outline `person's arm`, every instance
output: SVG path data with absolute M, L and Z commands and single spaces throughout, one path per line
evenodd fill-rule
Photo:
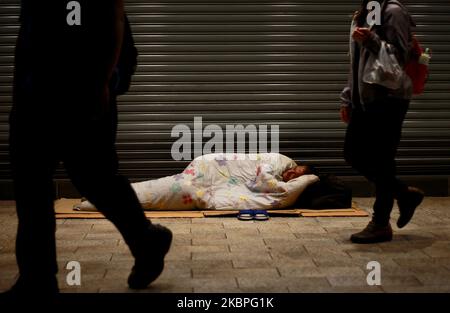
M 352 78 L 351 71 L 350 71 L 348 80 L 349 80 L 348 84 L 343 90 L 341 93 L 340 98 L 341 102 L 340 111 L 340 116 L 342 121 L 347 124 L 349 123 L 350 119 L 352 105 L 351 94 L 350 81 Z
M 119 59 L 123 41 L 124 33 L 125 14 L 124 7 L 124 0 L 114 0 L 114 13 L 113 29 L 114 33 L 113 48 L 113 52 L 111 60 L 109 64 L 108 64 L 106 81 L 109 82 L 111 78 L 114 69 Z
M 98 95 L 101 106 L 100 111 L 108 110 L 110 102 L 109 100 L 110 96 L 109 86 L 113 73 L 115 67 L 119 59 L 123 40 L 124 28 L 124 0 L 108 0 L 103 2 L 104 10 L 103 14 L 96 9 L 92 12 L 90 18 L 93 22 L 95 26 L 91 30 L 92 45 L 92 74 L 94 93 Z
M 342 91 L 340 97 L 341 103 L 341 107 L 344 106 L 351 107 L 352 103 L 351 98 L 351 88 L 348 86 L 346 86 Z
M 384 13 L 384 23 L 380 26 L 385 37 L 385 41 L 390 44 L 394 48 L 394 52 L 400 65 L 403 65 L 407 62 L 409 54 L 409 43 L 411 28 L 411 20 L 404 8 L 396 5 L 389 6 Z M 377 33 L 373 32 L 366 28 L 359 28 L 363 35 L 359 36 L 363 46 L 375 54 L 378 54 L 381 47 L 381 38 Z

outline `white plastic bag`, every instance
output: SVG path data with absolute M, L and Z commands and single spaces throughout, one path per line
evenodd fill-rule
M 380 85 L 393 90 L 400 88 L 402 84 L 404 76 L 404 72 L 391 48 L 389 44 L 384 41 L 381 41 L 381 46 L 378 55 L 371 54 L 365 67 L 362 79 L 364 83 Z

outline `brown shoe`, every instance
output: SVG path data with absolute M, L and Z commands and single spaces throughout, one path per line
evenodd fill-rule
M 398 197 L 397 203 L 400 211 L 400 216 L 397 222 L 398 228 L 403 228 L 409 223 L 413 216 L 417 207 L 420 205 L 424 198 L 424 192 L 418 188 L 412 187 L 408 187 L 408 189 L 405 193 Z
M 353 234 L 350 239 L 354 243 L 363 244 L 367 244 L 391 241 L 393 236 L 393 232 L 390 223 L 386 226 L 381 226 L 377 225 L 371 220 L 364 230 L 358 233 Z

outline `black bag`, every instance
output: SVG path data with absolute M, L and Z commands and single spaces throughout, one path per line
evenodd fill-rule
M 319 175 L 320 181 L 308 186 L 300 196 L 295 204 L 295 207 L 307 209 L 333 209 L 352 208 L 352 190 L 344 185 L 342 181 L 334 175 L 328 174 L 330 175 Z
M 112 82 L 112 90 L 115 95 L 122 95 L 126 93 L 129 89 L 131 84 L 131 80 L 136 70 L 137 64 L 138 51 L 135 45 L 130 25 L 127 17 L 125 17 L 124 34 L 123 42 L 120 56 L 113 75 Z

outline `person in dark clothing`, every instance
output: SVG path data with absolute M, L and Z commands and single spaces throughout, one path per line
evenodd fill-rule
M 53 174 L 59 162 L 63 163 L 71 180 L 81 194 L 92 202 L 119 230 L 135 259 L 135 263 L 128 280 L 129 288 L 144 288 L 159 276 L 164 266 L 164 258 L 171 245 L 172 233 L 167 228 L 151 223 L 146 217 L 128 180 L 118 173 L 118 161 L 115 145 L 115 137 L 117 121 L 114 94 L 109 91 L 113 69 L 117 63 L 122 42 L 124 14 L 123 0 L 111 0 L 81 1 L 81 25 L 67 25 L 67 1 L 48 1 L 21 0 L 21 26 L 16 46 L 13 103 L 10 119 L 10 153 L 17 212 L 19 222 L 16 243 L 16 256 L 19 269 L 19 278 L 9 293 L 15 294 L 28 293 L 54 294 L 59 291 L 56 275 L 58 269 L 56 260 Z M 79 146 L 85 147 L 88 154 L 79 154 Z M 33 177 L 31 184 L 28 177 Z
M 349 84 L 343 91 L 341 95 L 341 119 L 348 124 L 345 138 L 344 151 L 344 157 L 351 166 L 375 185 L 376 189 L 376 200 L 373 208 L 374 212 L 372 220 L 364 230 L 351 236 L 352 243 L 370 243 L 388 241 L 392 240 L 393 233 L 390 224 L 390 215 L 396 198 L 401 215 L 396 225 L 402 229 L 411 219 L 417 206 L 422 202 L 424 195 L 422 191 L 416 188 L 408 186 L 396 177 L 396 164 L 395 159 L 401 136 L 403 122 L 409 107 L 409 103 L 412 95 L 412 87 L 411 80 L 405 74 L 401 87 L 395 90 L 389 89 L 380 85 L 363 83 L 362 76 L 371 54 L 377 55 L 383 41 L 392 45 L 396 57 L 400 64 L 404 65 L 408 61 L 412 35 L 411 30 L 414 25 L 406 9 L 399 1 L 387 0 L 382 3 L 382 25 L 368 28 L 367 19 L 368 12 L 366 6 L 369 1 L 364 0 L 361 8 L 355 15 L 352 25 L 350 43 L 351 68 L 349 78 Z

